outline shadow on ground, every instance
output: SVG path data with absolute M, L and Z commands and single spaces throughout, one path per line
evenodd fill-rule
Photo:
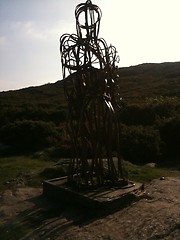
M 60 235 L 69 228 L 73 226 L 77 226 L 81 227 L 89 224 L 98 219 L 102 218 L 111 213 L 117 211 L 118 208 L 104 209 L 106 210 L 91 209 L 84 207 L 71 206 L 66 204 L 59 201 L 51 201 L 47 199 L 42 195 L 24 200 L 33 203 L 33 207 L 30 208 L 22 212 L 9 221 L 4 224 L 0 227 L 0 239 L 7 240 L 17 240 L 22 239 L 26 240 L 35 239 L 33 240 L 39 239 L 43 240 L 48 239 L 54 239 L 53 236 Z M 127 202 L 120 207 L 122 208 L 127 207 Z

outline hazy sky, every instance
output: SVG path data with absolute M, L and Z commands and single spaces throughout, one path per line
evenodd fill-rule
M 59 50 L 59 37 L 64 33 L 76 33 L 74 11 L 77 4 L 86 0 L 0 0 L 0 91 L 27 87 L 41 85 L 49 82 L 52 83 L 62 78 Z M 102 17 L 99 37 L 104 37 L 108 44 L 113 44 L 117 49 L 121 60 L 118 67 L 135 65 L 143 63 L 158 62 L 169 62 L 180 61 L 180 0 L 92 0 L 93 3 L 98 5 L 102 11 Z

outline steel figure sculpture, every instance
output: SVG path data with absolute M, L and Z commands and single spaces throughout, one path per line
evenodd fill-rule
M 75 9 L 75 13 L 77 34 L 64 34 L 60 39 L 60 50 L 64 83 L 64 89 L 68 104 L 67 131 L 70 137 L 73 156 L 70 161 L 68 176 L 68 183 L 74 183 L 77 187 L 86 186 L 100 186 L 108 183 L 112 184 L 125 183 L 126 179 L 123 162 L 120 151 L 120 133 L 119 124 L 117 120 L 116 113 L 119 109 L 119 100 L 117 100 L 116 87 L 116 78 L 118 77 L 116 73 L 116 64 L 119 60 L 115 46 L 107 46 L 106 41 L 98 36 L 100 26 L 101 14 L 101 9 L 89 0 L 84 3 L 79 4 Z M 116 152 L 116 161 L 114 161 L 114 156 L 113 152 Z

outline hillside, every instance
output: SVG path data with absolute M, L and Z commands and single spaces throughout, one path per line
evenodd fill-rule
M 119 113 L 118 120 L 122 125 L 121 133 L 123 140 L 123 153 L 125 158 L 129 160 L 148 161 L 159 158 L 162 154 L 179 155 L 180 114 L 180 62 L 175 63 L 145 64 L 124 68 L 120 68 L 118 82 L 120 95 L 123 99 L 123 107 Z M 32 152 L 51 147 L 59 147 L 59 154 L 63 156 L 71 154 L 71 149 L 69 149 L 69 140 L 68 136 L 65 132 L 66 110 L 67 109 L 63 91 L 63 81 L 58 81 L 53 84 L 46 84 L 42 86 L 26 88 L 14 91 L 0 92 L 0 155 L 8 152 L 14 154 L 15 152 L 19 153 Z M 132 146 L 130 151 L 128 146 Z
M 54 239 L 58 240 L 69 239 L 115 239 L 125 239 L 129 240 L 138 239 L 164 239 L 169 240 L 178 239 L 180 229 L 179 218 L 179 191 L 180 181 L 179 172 L 180 120 L 180 63 L 145 64 L 119 69 L 119 77 L 118 82 L 120 94 L 124 103 L 117 115 L 120 126 L 121 145 L 118 146 L 122 154 L 129 179 L 145 184 L 146 195 L 137 202 L 125 208 L 110 213 L 107 209 L 102 212 L 90 211 L 81 207 L 81 209 L 58 202 L 53 204 L 42 196 L 42 180 L 59 177 L 67 173 L 67 159 L 73 155 L 68 135 L 65 130 L 66 112 L 66 104 L 63 91 L 62 81 L 37 87 L 31 87 L 14 91 L 0 92 L 0 161 L 1 165 L 0 172 L 0 239 Z
M 131 67 L 119 68 L 119 76 L 118 83 L 120 91 L 121 96 L 126 100 L 134 99 L 133 101 L 146 97 L 163 96 L 175 96 L 180 97 L 180 62 L 174 62 L 176 63 L 147 64 L 143 64 Z M 48 107 L 48 105 L 58 105 L 64 106 L 65 102 L 63 93 L 62 82 L 58 81 L 53 84 L 46 84 L 42 86 L 35 87 L 31 87 L 13 91 L 0 92 L 0 106 L 12 104 L 14 105 L 25 104 L 36 104 Z
M 119 84 L 121 95 L 126 99 L 131 99 L 131 97 L 135 101 L 144 97 L 152 97 L 161 95 L 162 96 L 175 96 L 180 97 L 180 62 L 174 62 L 176 63 L 147 64 L 143 64 L 126 68 L 119 68 Z

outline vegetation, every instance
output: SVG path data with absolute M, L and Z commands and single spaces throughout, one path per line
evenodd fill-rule
M 134 67 L 119 69 L 119 91 L 122 98 L 123 98 L 121 111 L 119 112 L 118 117 L 121 127 L 122 143 L 120 147 L 128 170 L 128 177 L 133 181 L 138 181 L 147 184 L 151 179 L 169 176 L 180 176 L 179 166 L 180 126 L 180 62 L 176 63 L 152 64 L 145 64 Z M 0 194 L 6 189 L 13 189 L 17 187 L 30 186 L 41 186 L 43 180 L 45 179 L 63 176 L 65 174 L 67 166 L 67 159 L 72 153 L 68 143 L 68 137 L 65 132 L 66 110 L 66 103 L 64 97 L 62 85 L 62 80 L 54 84 L 49 84 L 39 87 L 32 87 L 16 91 L 0 92 L 0 189 Z M 48 217 L 48 212 L 44 210 L 43 214 L 40 210 L 26 216 L 22 215 L 18 216 L 14 222 L 0 226 L 0 239 L 19 239 L 38 226 Z M 147 162 L 156 162 L 156 167 L 150 164 Z
M 180 133 L 180 62 L 175 63 L 153 64 L 145 64 L 133 67 L 119 69 L 120 76 L 118 80 L 120 97 L 122 95 L 122 107 L 118 115 L 118 119 L 121 126 L 121 131 L 122 141 L 121 148 L 124 159 L 135 164 L 144 164 L 148 162 L 156 162 L 159 164 L 164 162 L 167 158 L 177 162 L 179 157 Z M 8 167 L 9 161 L 13 162 L 16 168 L 8 170 L 13 172 L 20 168 L 17 161 L 10 157 L 16 155 L 39 154 L 39 151 L 47 153 L 45 158 L 57 158 L 69 157 L 72 153 L 69 144 L 68 136 L 65 132 L 66 114 L 66 103 L 63 91 L 63 81 L 59 81 L 54 84 L 48 84 L 38 87 L 31 87 L 15 91 L 0 92 L 0 147 L 1 165 L 3 169 L 1 173 L 1 177 L 8 175 L 6 165 L 6 163 Z M 37 156 L 35 161 L 31 159 L 24 157 L 20 165 L 25 161 L 27 165 L 31 162 L 35 166 L 41 163 L 45 168 L 48 163 L 41 162 L 41 157 Z M 19 174 L 16 171 L 15 175 Z
M 128 160 L 138 162 L 136 161 L 142 162 L 153 161 L 171 156 L 172 157 L 179 157 L 179 151 L 180 141 L 179 137 L 180 131 L 180 101 L 178 97 L 167 97 L 160 96 L 153 98 L 147 98 L 141 103 L 131 104 L 127 104 L 124 108 L 120 114 L 120 121 L 122 124 L 122 142 L 124 155 Z
M 64 176 L 66 173 L 68 165 L 68 159 L 48 159 L 46 152 L 39 152 L 39 154 L 28 156 L 4 157 L 0 157 L 0 166 L 1 164 L 0 173 L 0 193 L 6 189 L 13 189 L 17 187 L 32 186 L 41 187 L 43 180 Z M 128 177 L 133 181 L 140 181 L 146 183 L 155 178 L 170 176 L 180 176 L 180 172 L 175 168 L 171 166 L 165 167 L 153 167 L 147 164 L 143 165 L 138 165 L 130 163 L 132 162 L 125 161 L 125 165 L 128 170 Z
M 46 176 L 41 176 L 41 172 L 43 172 L 45 168 L 49 168 L 50 167 L 55 163 L 51 161 L 45 161 L 39 158 L 32 157 L 28 156 L 17 156 L 15 157 L 4 157 L 0 158 L 0 166 L 1 164 L 0 173 L 0 192 L 8 188 L 12 188 L 12 189 L 18 186 L 22 187 L 23 186 L 27 185 L 28 186 L 40 186 L 42 183 L 43 179 L 46 179 Z

